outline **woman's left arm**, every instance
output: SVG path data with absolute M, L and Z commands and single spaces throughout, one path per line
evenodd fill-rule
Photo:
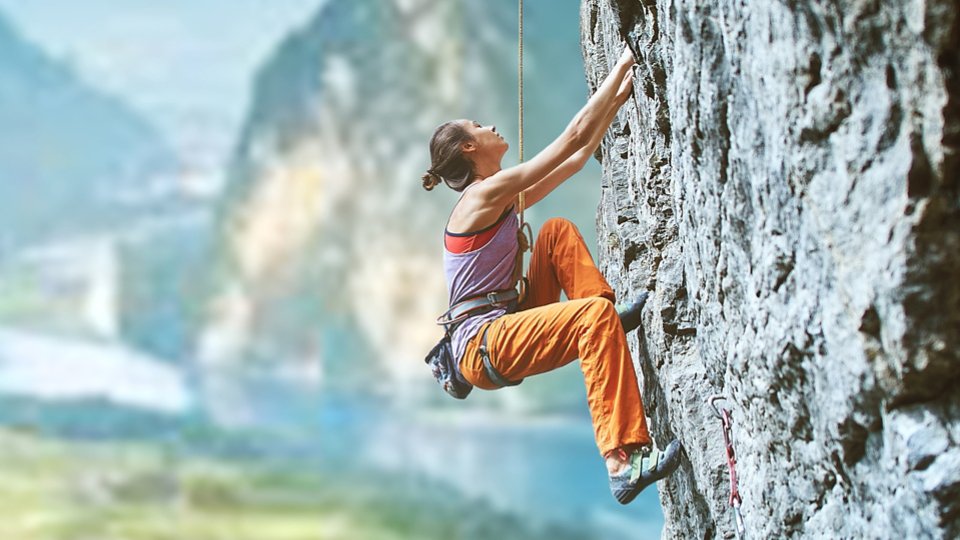
M 581 170 L 584 166 L 592 153 L 586 151 L 586 147 L 583 147 L 538 182 L 532 186 L 523 191 L 524 201 L 525 208 L 529 208 L 544 198 L 557 187 L 566 180 Z
M 599 146 L 603 136 L 615 117 L 620 107 L 624 104 L 631 94 L 633 85 L 633 71 L 631 70 L 626 73 L 619 86 L 614 103 L 606 114 L 600 128 L 593 133 L 588 143 L 575 152 L 571 156 L 536 183 L 523 191 L 525 208 L 530 208 L 545 197 L 563 182 L 581 170 Z

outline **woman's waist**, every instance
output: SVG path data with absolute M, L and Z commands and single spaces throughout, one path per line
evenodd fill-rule
M 472 315 L 456 326 L 451 335 L 451 344 L 454 355 L 455 362 L 459 364 L 467 344 L 479 331 L 482 326 L 486 323 L 497 319 L 516 310 L 516 306 L 512 305 L 512 310 L 507 307 L 498 307 L 486 312 Z

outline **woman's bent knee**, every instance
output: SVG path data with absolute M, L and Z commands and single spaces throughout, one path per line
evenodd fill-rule
M 619 321 L 615 305 L 608 299 L 604 297 L 593 297 L 583 299 L 578 301 L 583 302 L 586 310 L 592 320 L 598 321 Z
M 565 218 L 556 217 L 548 219 L 542 226 L 541 231 L 559 231 L 565 229 L 572 229 L 577 232 L 577 226 Z

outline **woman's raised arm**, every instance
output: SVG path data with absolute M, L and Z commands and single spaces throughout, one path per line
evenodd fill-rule
M 580 153 L 584 162 L 592 152 L 585 151 L 597 146 L 617 110 L 627 98 L 623 95 L 624 79 L 631 75 L 630 71 L 635 59 L 626 48 L 617 63 L 598 89 L 558 137 L 534 157 L 528 161 L 500 171 L 483 181 L 474 190 L 472 196 L 482 199 L 485 206 L 503 207 L 510 203 L 518 194 L 543 180 L 575 154 Z
M 608 111 L 607 115 L 592 135 L 589 142 L 578 150 L 570 157 L 542 179 L 523 191 L 525 208 L 529 208 L 541 200 L 567 179 L 581 170 L 592 155 L 596 152 L 604 135 L 621 107 L 629 97 L 633 88 L 633 74 L 631 69 L 624 74 L 617 91 L 614 102 Z

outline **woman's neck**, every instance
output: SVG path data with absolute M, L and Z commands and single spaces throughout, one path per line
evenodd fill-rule
M 475 163 L 475 178 L 485 179 L 495 174 L 501 170 L 501 167 L 499 163 L 490 162 L 486 163 Z

